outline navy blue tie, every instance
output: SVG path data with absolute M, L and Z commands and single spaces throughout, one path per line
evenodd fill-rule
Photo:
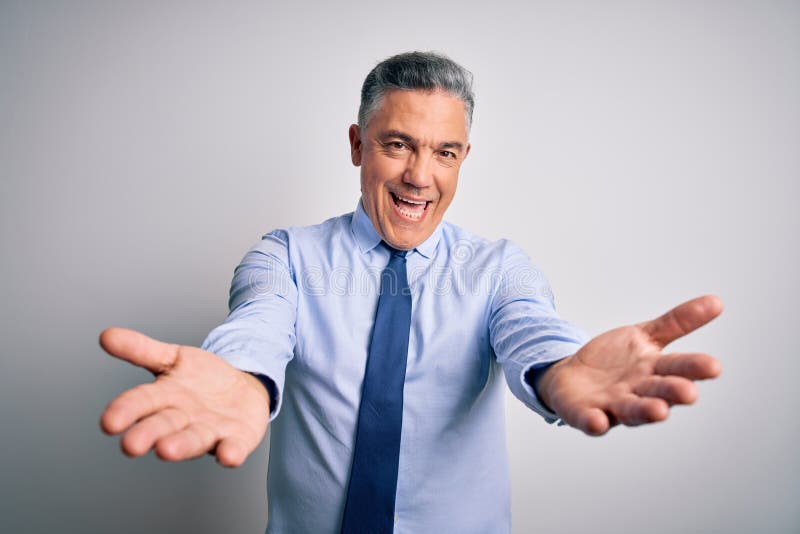
M 391 258 L 381 277 L 379 301 L 368 356 L 360 404 L 353 461 L 341 530 L 342 534 L 372 533 L 389 533 L 393 531 L 403 406 L 403 396 L 411 315 L 411 298 L 407 280 L 405 251 L 399 251 L 387 246 L 392 252 Z

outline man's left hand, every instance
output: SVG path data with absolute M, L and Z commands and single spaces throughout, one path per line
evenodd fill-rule
M 660 421 L 667 419 L 671 405 L 692 404 L 698 396 L 695 380 L 714 378 L 721 373 L 721 363 L 711 355 L 700 353 L 664 353 L 663 349 L 670 343 L 711 321 L 721 313 L 723 306 L 716 296 L 704 296 L 685 302 L 656 319 L 635 325 L 614 329 L 593 339 L 572 356 L 554 364 L 539 377 L 536 386 L 538 395 L 564 422 L 590 435 L 601 435 L 617 424 L 633 426 Z

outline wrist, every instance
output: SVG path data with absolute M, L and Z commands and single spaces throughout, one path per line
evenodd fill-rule
M 259 393 L 263 395 L 269 412 L 270 414 L 275 403 L 274 399 L 275 395 L 275 384 L 271 379 L 261 374 L 242 371 L 245 376 L 245 380 L 256 388 Z
M 557 414 L 557 410 L 553 409 L 552 394 L 552 385 L 555 377 L 563 366 L 567 365 L 573 356 L 569 356 L 543 367 L 532 369 L 527 373 L 525 378 L 528 383 L 534 390 L 540 402 L 550 411 Z

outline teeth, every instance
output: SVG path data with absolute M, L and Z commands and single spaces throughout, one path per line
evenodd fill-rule
M 420 205 L 425 204 L 426 204 L 426 201 L 416 201 L 404 198 L 404 197 L 397 195 L 396 195 L 398 199 L 399 199 L 410 204 Z
M 398 211 L 405 216 L 417 220 L 421 218 L 422 213 L 411 212 L 400 207 L 398 207 Z
M 391 193 L 395 200 L 394 205 L 402 215 L 413 220 L 420 220 L 424 213 L 427 205 L 427 201 L 419 201 L 411 200 L 396 194 Z

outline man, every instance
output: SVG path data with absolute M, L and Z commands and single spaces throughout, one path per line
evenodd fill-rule
M 460 166 L 468 154 L 473 101 L 470 73 L 447 58 L 434 54 L 412 53 L 391 57 L 374 68 L 364 83 L 358 124 L 349 128 L 352 162 L 361 168 L 361 197 L 355 212 L 310 227 L 272 231 L 244 257 L 232 281 L 229 319 L 209 335 L 202 349 L 165 344 L 131 331 L 111 328 L 101 334 L 101 345 L 111 354 L 153 371 L 157 380 L 125 392 L 110 403 L 100 423 L 111 435 L 125 431 L 121 446 L 128 455 L 140 456 L 152 449 L 164 460 L 179 461 L 212 452 L 223 466 L 238 466 L 256 448 L 272 420 L 269 478 L 269 532 L 509 532 L 510 509 L 503 409 L 503 377 L 516 396 L 551 422 L 558 419 L 591 435 L 601 435 L 617 424 L 637 425 L 666 419 L 671 405 L 692 403 L 698 394 L 693 380 L 716 377 L 722 368 L 711 355 L 693 353 L 663 354 L 665 345 L 710 321 L 722 311 L 719 300 L 709 295 L 683 304 L 657 319 L 612 330 L 586 343 L 581 333 L 555 314 L 547 282 L 517 247 L 505 240 L 491 243 L 441 220 L 455 194 Z

